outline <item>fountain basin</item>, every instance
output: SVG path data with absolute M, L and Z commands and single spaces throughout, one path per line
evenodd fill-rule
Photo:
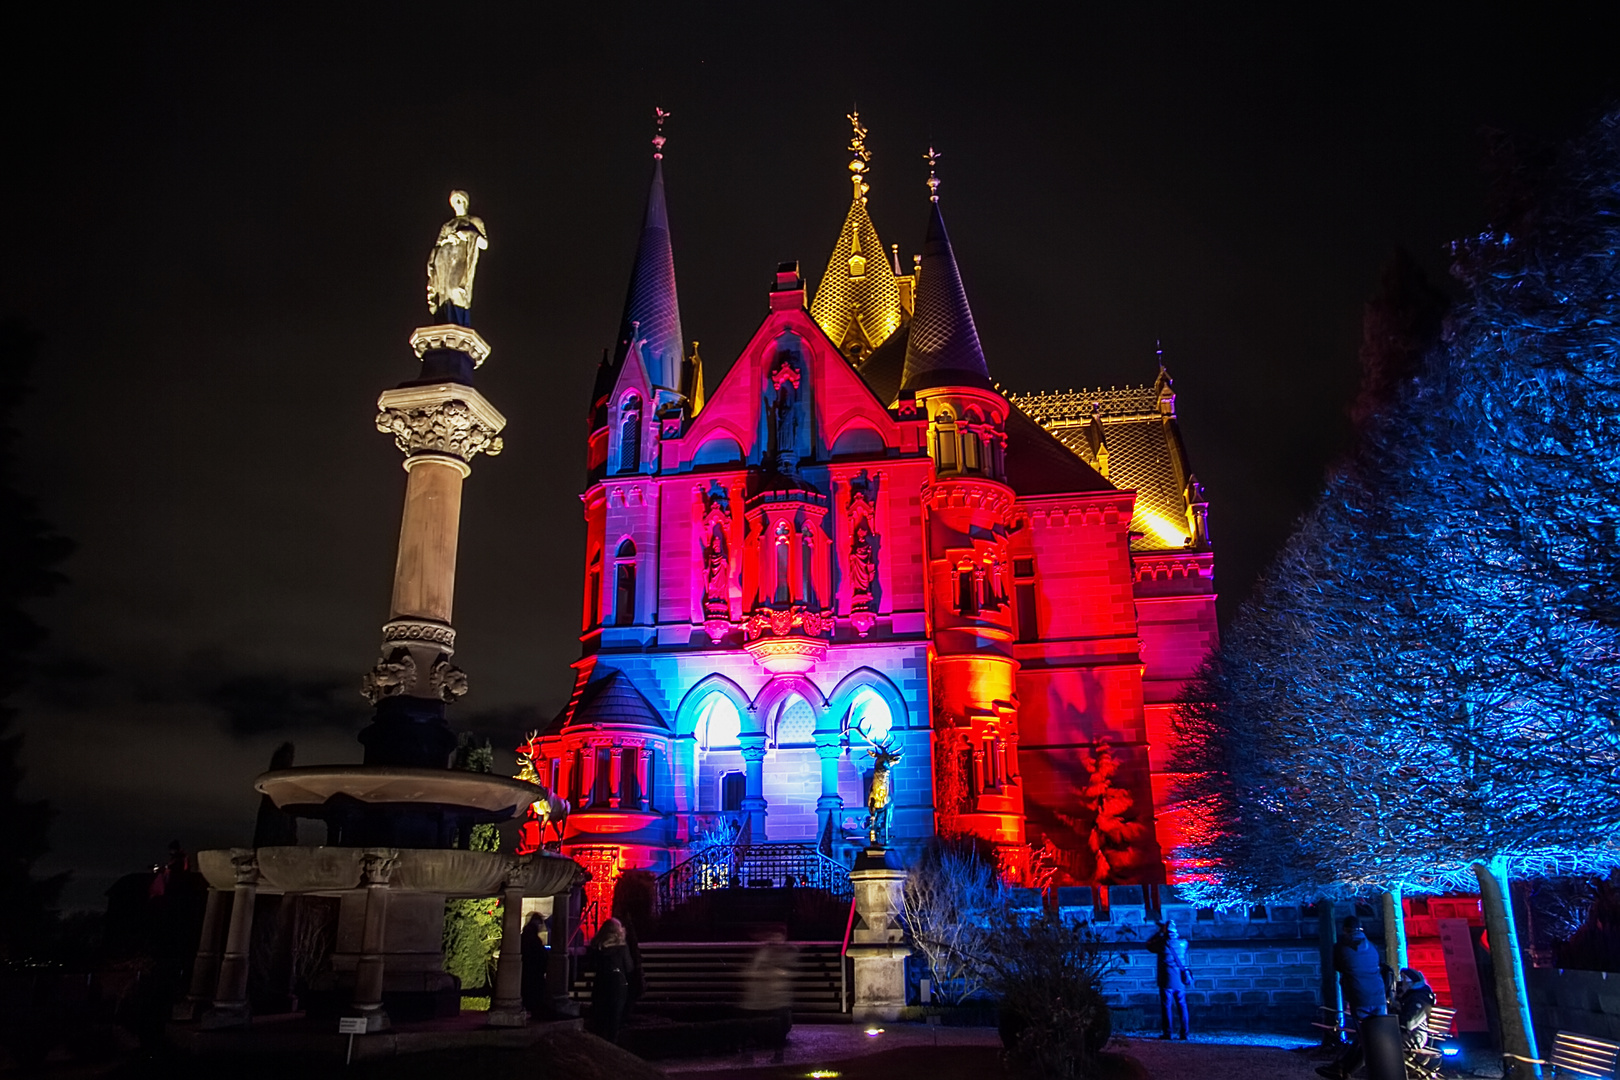
M 319 807 L 338 795 L 366 804 L 431 804 L 467 808 L 510 817 L 529 804 L 550 797 L 545 787 L 506 777 L 460 770 L 371 765 L 302 767 L 269 771 L 256 778 L 255 789 L 271 798 L 278 808 L 288 810 Z
M 341 893 L 363 888 L 362 861 L 367 854 L 387 854 L 395 859 L 387 882 L 390 891 L 428 893 L 450 898 L 479 898 L 499 895 L 507 887 L 522 888 L 525 896 L 538 897 L 565 894 L 584 881 L 584 873 L 573 860 L 547 853 L 519 856 L 501 853 L 450 849 L 352 848 L 321 846 L 276 846 L 256 848 L 259 890 L 274 893 Z M 198 852 L 198 867 L 211 887 L 228 891 L 234 888 L 237 879 L 232 857 L 244 854 L 243 849 L 217 849 Z

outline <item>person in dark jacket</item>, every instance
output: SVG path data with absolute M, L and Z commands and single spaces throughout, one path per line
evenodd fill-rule
M 587 1020 L 587 1030 L 611 1042 L 616 1042 L 627 1004 L 629 980 L 635 966 L 628 945 L 623 925 L 617 918 L 610 918 L 602 924 L 587 951 L 587 958 L 594 972 L 590 1015 Z
M 1357 916 L 1348 916 L 1343 920 L 1340 941 L 1334 946 L 1334 967 L 1339 977 L 1347 1024 L 1351 1029 L 1351 1043 L 1337 1062 L 1317 1068 L 1318 1074 L 1333 1080 L 1344 1080 L 1361 1064 L 1363 1049 L 1360 1028 L 1366 1017 L 1387 1014 L 1386 984 L 1380 969 L 1380 954 L 1368 941 Z
M 1173 920 L 1167 920 L 1146 946 L 1157 956 L 1157 983 L 1160 993 L 1162 1031 L 1161 1038 L 1167 1040 L 1172 1037 L 1172 1019 L 1179 1016 L 1181 1039 L 1186 1040 L 1190 1032 L 1189 1015 L 1186 993 L 1193 983 L 1188 958 L 1189 941 L 1180 936 L 1179 929 Z
M 550 1011 L 546 993 L 549 951 L 543 938 L 544 920 L 538 912 L 533 912 L 521 932 L 520 940 L 522 960 L 521 998 L 525 1010 L 535 1019 L 545 1018 Z
M 1421 1049 L 1428 1046 L 1428 1023 L 1430 1012 L 1437 1002 L 1437 994 L 1427 982 L 1424 973 L 1417 969 L 1402 968 L 1397 986 L 1397 1010 L 1403 1036 L 1408 1046 Z

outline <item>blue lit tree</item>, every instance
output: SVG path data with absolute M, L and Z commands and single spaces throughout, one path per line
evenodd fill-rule
M 1384 379 L 1391 396 L 1365 411 L 1360 441 L 1282 551 L 1190 694 L 1182 719 L 1186 796 L 1204 820 L 1187 855 L 1210 872 L 1200 887 L 1211 899 L 1233 901 L 1398 887 L 1478 887 L 1485 898 L 1492 940 L 1517 953 L 1503 899 L 1509 874 L 1604 869 L 1620 861 L 1613 837 L 1620 826 L 1620 275 L 1620 113 L 1569 147 L 1512 224 L 1457 246 L 1456 274 L 1470 293 L 1410 380 Z M 1517 962 L 1496 964 L 1509 1052 L 1533 1057 Z

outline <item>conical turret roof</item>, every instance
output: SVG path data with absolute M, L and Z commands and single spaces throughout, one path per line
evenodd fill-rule
M 937 198 L 931 202 L 930 219 L 921 259 L 902 382 L 903 389 L 915 390 L 954 385 L 993 388 L 983 353 Z
M 673 257 L 661 160 L 655 160 L 643 225 L 629 285 L 614 360 L 615 370 L 622 364 L 634 340 L 644 341 L 641 352 L 649 377 L 657 386 L 680 392 L 683 349 Z
M 868 355 L 891 336 L 904 319 L 898 282 L 868 212 L 858 177 L 855 196 L 810 308 L 811 315 L 846 356 L 858 345 L 862 356 Z

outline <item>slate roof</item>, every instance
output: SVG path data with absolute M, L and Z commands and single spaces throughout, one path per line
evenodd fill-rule
M 684 354 L 673 257 L 661 160 L 655 162 L 641 234 L 627 293 L 613 365 L 615 377 L 630 348 L 632 335 L 646 341 L 641 354 L 649 377 L 660 387 L 679 391 L 681 387 L 681 366 Z
M 661 731 L 669 731 L 668 725 L 656 709 L 635 687 L 629 678 L 621 671 L 611 670 L 601 678 L 591 682 L 583 689 L 570 717 L 565 720 L 562 727 L 570 728 L 595 724 L 630 725 Z
M 944 385 L 991 387 L 987 366 L 937 199 L 932 206 L 919 269 L 915 302 L 904 366 L 902 388 L 915 390 Z
M 898 281 L 869 216 L 864 196 L 853 200 L 827 266 L 810 307 L 811 315 L 843 353 L 849 355 L 852 346 L 859 345 L 866 354 L 889 339 L 904 319 Z M 857 277 L 850 261 L 857 255 L 864 261 L 863 273 Z
M 1010 400 L 1077 456 L 1094 465 L 1099 459 L 1088 433 L 1099 420 L 1107 454 L 1107 479 L 1113 486 L 1138 492 L 1132 531 L 1143 534 L 1133 541 L 1133 551 L 1181 549 L 1162 533 L 1173 527 L 1185 535 L 1188 530 L 1186 488 L 1189 474 L 1186 453 L 1175 418 L 1173 383 L 1163 370 L 1154 384 L 1119 388 L 1008 395 Z

